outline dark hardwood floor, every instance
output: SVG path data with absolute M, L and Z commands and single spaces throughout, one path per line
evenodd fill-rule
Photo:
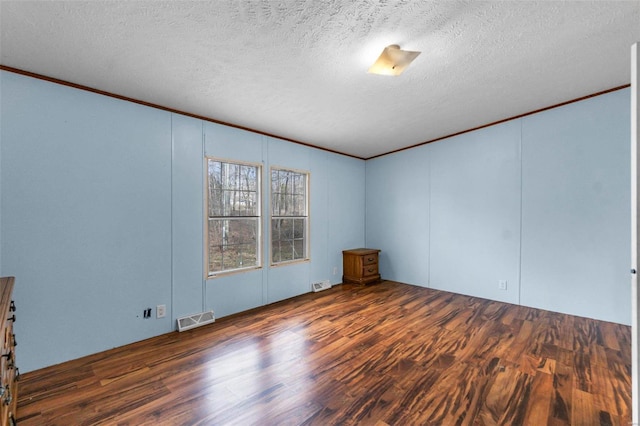
M 324 425 L 625 425 L 631 423 L 630 327 L 386 281 L 370 286 L 341 285 L 320 293 L 313 293 L 219 320 L 213 324 L 181 333 L 173 333 L 22 375 L 19 387 L 18 425 L 48 425 Z

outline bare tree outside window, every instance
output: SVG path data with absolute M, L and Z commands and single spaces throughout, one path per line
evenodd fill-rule
M 225 162 L 207 158 L 208 178 L 208 275 L 213 276 L 219 273 L 261 267 L 260 237 L 261 233 L 261 209 L 260 186 L 261 166 L 257 165 Z

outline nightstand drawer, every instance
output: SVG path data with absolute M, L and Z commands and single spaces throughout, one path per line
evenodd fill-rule
M 362 257 L 363 263 L 363 265 L 367 265 L 376 264 L 378 263 L 378 254 L 376 253 L 372 254 L 369 254 Z
M 378 266 L 377 264 L 373 264 L 373 265 L 366 266 L 364 267 L 362 272 L 362 276 L 365 277 L 378 274 Z

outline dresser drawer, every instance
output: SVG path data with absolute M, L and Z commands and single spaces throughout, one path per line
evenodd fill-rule
M 362 257 L 363 265 L 368 265 L 377 264 L 378 262 L 378 254 L 376 253 L 372 254 L 369 254 Z
M 378 274 L 378 266 L 377 264 L 373 264 L 364 267 L 362 272 L 362 276 L 365 277 Z

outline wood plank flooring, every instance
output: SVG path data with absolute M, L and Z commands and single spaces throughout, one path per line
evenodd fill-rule
M 385 425 L 625 425 L 631 423 L 630 327 L 386 281 L 372 286 L 341 285 L 320 293 L 312 293 L 216 321 L 210 325 L 181 333 L 172 333 L 23 375 L 19 384 L 18 421 L 21 426 L 42 425 Z

